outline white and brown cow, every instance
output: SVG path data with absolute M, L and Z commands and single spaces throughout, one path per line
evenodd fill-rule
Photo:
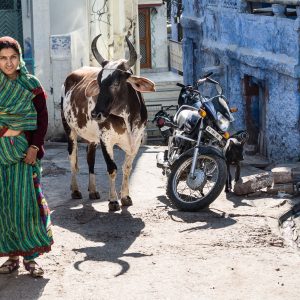
M 68 148 L 72 174 L 71 187 L 73 199 L 81 199 L 82 195 L 79 190 L 76 177 L 78 171 L 77 152 L 77 136 L 81 137 L 88 142 L 87 159 L 89 170 L 89 199 L 99 199 L 100 195 L 96 188 L 94 169 L 96 147 L 100 143 L 107 166 L 110 184 L 109 201 L 109 211 L 119 210 L 118 196 L 115 186 L 117 167 L 114 161 L 113 148 L 117 144 L 125 153 L 125 158 L 123 166 L 123 178 L 120 196 L 122 205 L 127 206 L 132 205 L 132 201 L 129 195 L 129 179 L 133 161 L 141 144 L 147 119 L 147 110 L 141 92 L 151 92 L 155 91 L 154 83 L 146 78 L 133 76 L 130 69 L 135 63 L 137 59 L 136 51 L 126 36 L 130 54 L 130 60 L 121 59 L 117 61 L 110 61 L 103 59 L 97 49 L 96 45 L 99 35 L 92 41 L 92 52 L 102 68 L 85 67 L 72 72 L 65 81 L 63 89 L 62 104 L 62 119 L 68 138 Z

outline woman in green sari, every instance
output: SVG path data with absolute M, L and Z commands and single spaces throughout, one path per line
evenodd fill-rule
M 34 277 L 42 276 L 45 271 L 34 261 L 40 254 L 50 251 L 53 242 L 51 229 L 50 212 L 40 186 L 40 161 L 44 153 L 43 148 L 44 138 L 47 128 L 48 118 L 45 93 L 38 79 L 28 73 L 23 60 L 20 46 L 17 41 L 9 37 L 1 37 L 0 42 L 0 257 L 9 257 L 0 267 L 0 274 L 8 274 L 19 268 L 19 256 L 23 256 L 23 264 L 26 270 Z

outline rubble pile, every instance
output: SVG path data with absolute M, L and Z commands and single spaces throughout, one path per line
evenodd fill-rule
M 279 165 L 274 167 L 268 171 L 257 168 L 250 167 L 252 174 L 242 174 L 241 179 L 235 183 L 234 188 L 234 193 L 239 196 L 244 195 L 255 193 L 259 191 L 263 191 L 269 194 L 273 195 L 281 193 L 285 194 L 294 195 L 299 192 L 297 189 L 297 182 L 300 181 L 300 166 L 297 166 L 297 164 L 285 164 L 283 165 Z

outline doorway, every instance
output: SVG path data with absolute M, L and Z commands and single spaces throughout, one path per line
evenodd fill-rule
M 255 152 L 267 157 L 266 129 L 267 99 L 268 101 L 268 90 L 264 81 L 251 76 L 245 75 L 243 82 L 244 82 L 244 89 L 245 109 L 246 127 L 249 134 L 249 139 L 247 143 L 255 148 Z
M 151 68 L 151 38 L 150 17 L 150 8 L 139 8 L 139 26 L 140 44 L 141 64 L 141 68 Z

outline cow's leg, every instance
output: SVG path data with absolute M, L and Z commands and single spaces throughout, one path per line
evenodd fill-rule
M 88 188 L 89 194 L 89 199 L 93 200 L 98 199 L 100 199 L 100 195 L 96 188 L 96 178 L 94 170 L 95 162 L 95 158 L 96 148 L 98 146 L 94 143 L 90 143 L 87 147 L 87 161 L 89 169 L 89 184 Z
M 109 197 L 109 211 L 115 211 L 120 210 L 120 206 L 118 202 L 118 198 L 115 185 L 115 182 L 117 174 L 117 167 L 113 159 L 113 145 L 108 145 L 104 144 L 101 140 L 101 146 L 103 153 L 104 158 L 106 162 L 109 179 L 110 186 Z
M 82 199 L 82 195 L 79 189 L 76 176 L 79 170 L 78 165 L 78 152 L 77 139 L 77 135 L 75 131 L 71 130 L 70 134 L 68 136 L 68 147 L 69 157 L 71 168 L 71 189 L 72 193 L 71 195 L 72 199 Z
M 132 205 L 132 201 L 129 195 L 129 179 L 132 168 L 133 158 L 134 160 L 135 155 L 130 155 L 126 154 L 125 157 L 124 163 L 122 168 L 123 172 L 123 178 L 121 192 L 121 202 L 123 206 L 130 206 Z

